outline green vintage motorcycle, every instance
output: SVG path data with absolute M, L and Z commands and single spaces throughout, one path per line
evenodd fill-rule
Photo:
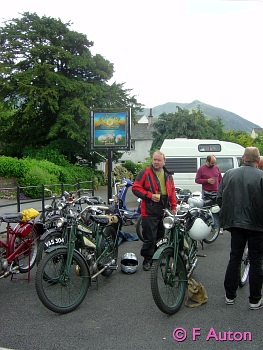
M 62 225 L 62 229 L 59 233 L 62 244 L 52 246 L 46 250 L 44 256 L 39 263 L 36 275 L 35 283 L 37 294 L 39 298 L 45 307 L 54 312 L 62 314 L 68 313 L 74 310 L 82 303 L 91 284 L 92 280 L 96 280 L 98 275 L 109 276 L 117 269 L 118 247 L 118 234 L 123 224 L 123 218 L 118 213 L 111 215 L 93 215 L 87 209 L 85 212 L 86 217 L 83 221 L 83 215 L 70 211 L 63 217 L 61 217 Z
M 187 287 L 188 279 L 192 274 L 197 264 L 198 254 L 198 242 L 206 238 L 210 233 L 213 220 L 212 214 L 209 210 L 197 208 L 193 208 L 181 215 L 174 215 L 167 209 L 164 210 L 164 215 L 163 224 L 165 228 L 165 237 L 157 242 L 157 249 L 153 257 L 153 261 L 151 271 L 151 289 L 153 298 L 158 308 L 163 312 L 167 314 L 173 314 L 178 312 L 184 300 Z

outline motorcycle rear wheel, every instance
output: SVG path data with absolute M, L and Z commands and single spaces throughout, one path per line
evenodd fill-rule
M 38 249 L 38 245 L 39 239 L 38 241 L 39 236 L 38 232 L 33 226 L 28 236 L 24 237 L 17 236 L 14 241 L 14 245 L 13 250 L 14 251 L 24 242 L 30 239 L 32 240 L 32 242 L 29 248 L 25 247 L 24 251 L 21 252 L 16 260 L 20 273 L 26 273 L 30 270 L 32 269 L 36 262 L 37 253 Z
M 111 226 L 107 226 L 104 231 L 103 235 L 104 237 L 101 242 L 101 250 L 102 254 L 104 249 L 109 249 L 108 253 L 107 254 L 100 263 L 99 265 L 99 269 L 103 268 L 106 264 L 111 264 L 111 263 L 114 259 L 117 267 L 118 251 L 118 241 L 116 238 L 117 233 L 116 232 L 115 228 Z M 109 277 L 112 273 L 113 271 L 114 270 L 109 267 L 108 267 L 100 274 L 105 277 Z
M 209 236 L 203 240 L 206 244 L 210 244 L 212 243 L 218 238 L 219 234 L 219 229 L 217 229 L 211 228 L 211 230 Z
M 187 286 L 187 274 L 185 265 L 183 260 L 180 254 L 178 254 L 177 259 L 177 265 L 175 269 L 174 262 L 174 249 L 169 247 L 164 250 L 161 254 L 158 260 L 154 260 L 152 265 L 151 272 L 151 289 L 153 298 L 158 308 L 163 312 L 167 314 L 174 314 L 179 311 L 184 300 Z
M 218 218 L 218 214 L 212 214 L 216 216 L 217 216 L 218 227 L 217 228 L 211 227 L 211 229 L 210 234 L 202 241 L 205 242 L 206 244 L 210 244 L 212 243 L 218 238 L 220 230 L 219 220 Z
M 69 274 L 65 276 L 65 266 L 68 250 L 63 248 L 61 248 L 49 253 L 41 260 L 37 270 L 35 284 L 37 294 L 40 300 L 46 308 L 56 313 L 64 314 L 74 311 L 83 301 L 89 288 L 91 279 L 90 272 L 83 257 L 74 251 L 69 273 Z

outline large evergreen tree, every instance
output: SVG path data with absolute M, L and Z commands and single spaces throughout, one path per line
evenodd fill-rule
M 26 147 L 37 148 L 52 144 L 57 149 L 71 160 L 77 155 L 88 158 L 89 126 L 90 107 L 134 107 L 134 112 L 142 107 L 131 94 L 131 90 L 123 88 L 123 84 L 107 84 L 114 71 L 113 64 L 98 54 L 91 56 L 90 47 L 94 44 L 87 39 L 86 35 L 70 30 L 71 22 L 64 23 L 60 20 L 44 16 L 40 18 L 36 13 L 31 14 L 25 11 L 20 18 L 5 22 L 5 26 L 0 29 L 0 101 L 4 104 L 0 113 L 0 135 L 5 155 L 21 156 Z

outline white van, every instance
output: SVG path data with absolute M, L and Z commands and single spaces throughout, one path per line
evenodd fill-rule
M 195 183 L 195 178 L 197 170 L 201 165 L 205 164 L 207 155 L 213 154 L 216 158 L 216 164 L 219 168 L 223 176 L 223 174 L 228 170 L 232 168 L 236 168 L 240 166 L 242 161 L 241 159 L 244 152 L 244 147 L 234 143 L 224 141 L 200 139 L 174 138 L 176 139 L 165 139 L 160 150 L 166 155 L 166 163 L 165 165 L 169 171 L 173 173 L 175 186 L 183 189 L 187 189 L 192 192 L 197 191 L 201 191 L 201 185 Z

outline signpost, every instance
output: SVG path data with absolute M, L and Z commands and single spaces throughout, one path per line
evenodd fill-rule
M 122 150 L 129 151 L 131 148 L 131 109 L 95 109 L 91 110 L 90 121 L 90 150 L 95 151 L 99 149 L 103 149 L 107 150 L 108 154 L 108 202 L 112 195 L 112 166 L 113 150 Z

